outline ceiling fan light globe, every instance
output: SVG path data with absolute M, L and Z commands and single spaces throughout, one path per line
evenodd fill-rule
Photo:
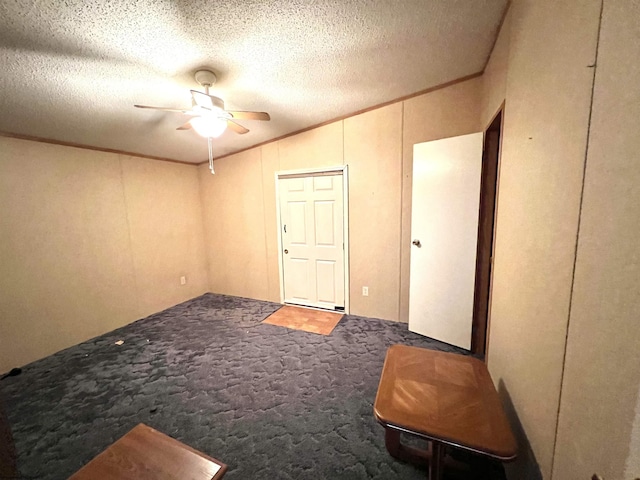
M 227 122 L 223 119 L 217 118 L 195 117 L 190 122 L 194 130 L 201 136 L 207 138 L 217 138 L 223 133 L 227 126 Z

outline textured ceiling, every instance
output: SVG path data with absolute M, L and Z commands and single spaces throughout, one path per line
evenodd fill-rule
M 242 136 L 228 131 L 213 142 L 215 157 L 483 70 L 507 0 L 138 0 L 134 1 L 100 0 L 1 0 L 0 13 L 0 131 L 194 162 L 207 160 L 206 141 L 192 131 L 175 131 L 188 118 L 181 114 L 135 109 L 133 103 L 189 109 L 191 88 L 199 88 L 193 79 L 194 70 L 209 66 L 219 78 L 211 93 L 225 99 L 227 109 L 268 111 L 272 122 L 239 121 L 252 131 Z

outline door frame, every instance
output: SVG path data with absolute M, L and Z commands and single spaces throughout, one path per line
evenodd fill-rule
M 478 245 L 476 261 L 476 282 L 474 290 L 474 304 L 472 330 L 471 352 L 483 356 L 486 362 L 488 354 L 493 276 L 493 262 L 495 251 L 500 170 L 504 127 L 504 116 L 505 104 L 504 100 L 500 107 L 494 115 L 484 131 L 483 165 L 481 179 L 481 194 L 479 214 L 478 237 Z M 491 239 L 483 242 L 483 233 L 482 229 L 484 221 L 489 221 Z M 497 134 L 497 143 L 493 145 L 493 156 L 489 144 L 489 134 Z
M 342 174 L 343 202 L 343 218 L 344 254 L 343 258 L 344 264 L 344 294 L 345 308 L 344 313 L 349 315 L 350 309 L 349 258 L 349 246 L 348 183 L 348 165 L 341 165 L 340 166 L 313 168 L 309 169 L 289 170 L 275 172 L 276 200 L 276 217 L 278 236 L 278 267 L 280 286 L 280 303 L 284 305 L 284 278 L 283 267 L 284 267 L 281 220 L 280 203 L 279 180 L 283 178 L 291 178 Z

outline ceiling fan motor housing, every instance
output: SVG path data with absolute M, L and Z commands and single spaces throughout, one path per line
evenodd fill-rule
M 217 79 L 216 75 L 212 72 L 208 70 L 200 70 L 195 72 L 195 78 L 196 82 L 202 86 L 211 86 L 215 84 Z

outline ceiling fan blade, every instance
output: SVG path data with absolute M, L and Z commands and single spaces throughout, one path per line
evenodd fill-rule
M 186 123 L 177 128 L 176 130 L 188 130 L 192 128 L 191 121 L 190 121 Z
M 165 111 L 176 112 L 185 113 L 189 113 L 190 111 L 189 110 L 179 109 L 160 107 L 151 106 L 139 105 L 134 105 L 134 107 L 146 109 L 151 109 Z
M 206 109 L 213 110 L 214 106 L 212 99 L 209 95 L 195 90 L 191 90 L 192 97 L 194 106 L 197 105 Z
M 227 124 L 230 129 L 239 134 L 245 134 L 249 132 L 249 130 L 235 122 L 231 120 L 227 120 Z
M 231 114 L 234 119 L 246 119 L 253 120 L 270 121 L 270 115 L 265 112 L 239 111 L 227 111 L 227 113 Z

